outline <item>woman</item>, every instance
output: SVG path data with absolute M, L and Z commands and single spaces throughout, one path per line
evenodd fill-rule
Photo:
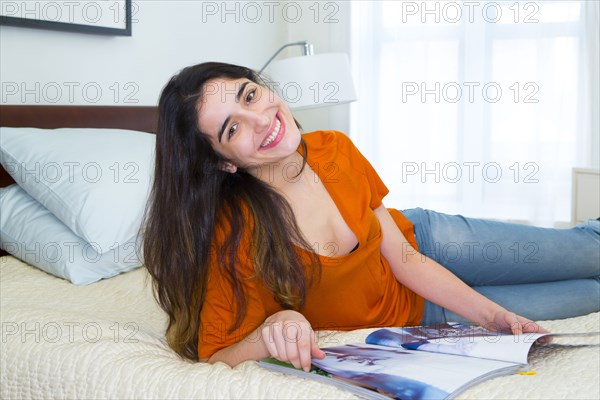
M 561 231 L 470 219 L 422 210 L 387 210 L 381 201 L 388 191 L 372 167 L 345 135 L 330 130 L 303 134 L 286 104 L 251 69 L 220 63 L 207 63 L 185 68 L 165 85 L 160 99 L 156 154 L 155 179 L 147 214 L 144 235 L 144 261 L 153 278 L 159 302 L 170 317 L 166 340 L 177 353 L 190 359 L 212 362 L 223 361 L 230 365 L 271 356 L 308 370 L 311 358 L 325 356 L 316 343 L 314 331 L 325 329 L 340 329 L 427 324 L 467 320 L 492 329 L 507 330 L 515 334 L 545 330 L 530 320 L 564 318 L 599 311 L 599 221 L 591 221 L 575 228 Z

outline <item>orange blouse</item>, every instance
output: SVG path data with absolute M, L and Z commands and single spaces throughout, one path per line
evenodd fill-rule
M 388 191 L 376 172 L 347 136 L 340 132 L 332 131 L 317 131 L 303 135 L 308 151 L 308 163 L 318 176 L 329 193 L 345 221 L 357 237 L 359 245 L 354 251 L 340 257 L 319 256 L 322 264 L 322 273 L 319 283 L 308 289 L 305 306 L 300 312 L 305 316 L 315 330 L 349 330 L 372 327 L 419 325 L 423 311 L 423 299 L 397 281 L 380 250 L 382 235 L 380 224 L 373 210 L 379 207 Z M 239 328 L 230 333 L 229 329 L 235 317 L 235 304 L 232 288 L 213 258 L 205 298 L 201 312 L 201 324 L 199 332 L 198 354 L 200 359 L 208 358 L 214 353 L 245 338 L 263 323 L 265 319 L 281 309 L 265 286 L 255 277 L 251 260 L 241 255 L 239 269 L 247 296 L 247 312 Z M 389 209 L 395 222 L 411 245 L 417 247 L 412 223 L 397 210 Z M 248 243 L 246 238 L 240 245 L 240 253 Z M 249 340 L 261 340 L 250 336 Z

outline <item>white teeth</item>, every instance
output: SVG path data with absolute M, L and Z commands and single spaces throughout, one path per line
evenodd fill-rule
M 261 147 L 265 147 L 269 145 L 277 136 L 279 132 L 281 125 L 281 124 L 280 120 L 276 118 L 275 123 L 275 127 L 272 133 L 261 146 Z

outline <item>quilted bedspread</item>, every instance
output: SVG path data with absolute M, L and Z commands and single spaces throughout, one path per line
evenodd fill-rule
M 340 399 L 357 397 L 331 385 L 268 371 L 258 366 L 256 362 L 246 362 L 234 368 L 220 363 L 212 365 L 184 361 L 168 348 L 164 339 L 166 317 L 154 300 L 148 275 L 143 268 L 87 286 L 77 286 L 46 274 L 10 256 L 0 257 L 0 312 L 2 327 L 1 354 L 1 399 L 60 398 L 85 399 L 247 398 L 290 399 Z M 600 399 L 600 346 L 567 346 L 549 345 L 535 349 L 530 358 L 530 366 L 536 375 L 513 375 L 493 379 L 471 388 L 459 395 L 459 399 Z M 546 321 L 541 324 L 554 332 L 583 332 L 600 330 L 600 312 L 581 317 L 558 321 Z M 371 330 L 358 330 L 351 332 L 330 332 L 320 335 L 320 345 L 327 346 L 362 341 Z

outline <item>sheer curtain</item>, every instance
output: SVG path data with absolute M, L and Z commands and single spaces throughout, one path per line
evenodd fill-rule
M 551 226 L 562 226 L 570 220 L 571 172 L 572 167 L 598 167 L 598 3 L 594 1 L 564 1 L 534 2 L 512 0 L 508 2 L 402 1 L 353 1 L 351 7 L 351 55 L 360 100 L 352 106 L 350 136 L 380 173 L 390 190 L 385 205 L 398 208 L 424 207 L 443 212 Z

